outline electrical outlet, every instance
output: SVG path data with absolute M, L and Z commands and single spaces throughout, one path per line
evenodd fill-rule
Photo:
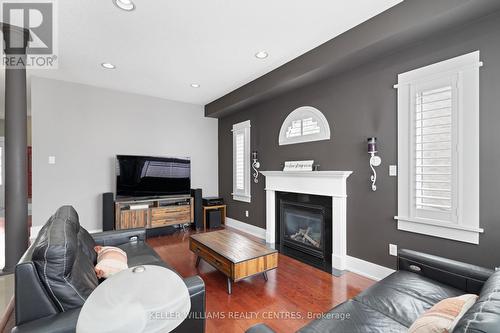
M 49 156 L 48 159 L 48 164 L 56 164 L 56 157 L 54 156 Z
M 397 251 L 398 253 L 397 246 L 398 245 L 393 244 L 389 244 L 389 254 L 392 256 L 397 256 Z
M 247 209 L 245 212 L 245 215 L 248 219 L 249 215 L 249 211 Z
M 397 176 L 397 165 L 390 165 L 389 168 L 389 176 Z

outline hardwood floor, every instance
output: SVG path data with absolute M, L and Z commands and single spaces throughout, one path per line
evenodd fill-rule
M 197 268 L 195 267 L 196 257 L 189 249 L 189 235 L 195 231 L 185 232 L 180 231 L 172 235 L 148 239 L 148 244 L 153 247 L 163 260 L 170 264 L 184 277 L 199 275 L 206 283 L 207 333 L 232 333 L 243 332 L 254 324 L 263 322 L 267 324 L 277 332 L 289 333 L 297 330 L 312 320 L 311 316 L 320 314 L 352 297 L 373 284 L 373 280 L 348 272 L 341 276 L 337 277 L 280 254 L 278 268 L 268 273 L 268 283 L 259 275 L 234 283 L 232 295 L 228 295 L 226 291 L 226 279 L 224 275 L 202 260 Z M 259 240 L 251 236 L 244 234 L 250 238 Z

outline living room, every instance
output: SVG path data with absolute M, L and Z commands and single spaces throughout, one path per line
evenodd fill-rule
M 1 256 L 6 261 L 0 280 L 0 332 L 20 332 L 500 332 L 500 231 L 496 198 L 500 196 L 498 133 L 500 121 L 496 100 L 500 86 L 500 2 L 496 0 L 397 0 L 229 2 L 115 0 L 62 2 L 47 0 L 34 2 L 2 1 L 4 64 L 1 142 L 2 187 Z

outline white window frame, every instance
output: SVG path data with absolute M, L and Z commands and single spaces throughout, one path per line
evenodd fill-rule
M 485 231 L 480 227 L 479 194 L 479 69 L 482 65 L 479 50 L 471 53 L 407 72 L 398 75 L 398 84 L 394 86 L 398 91 L 398 216 L 395 217 L 398 229 L 406 231 L 475 244 L 479 244 L 479 234 Z M 449 220 L 417 217 L 415 213 L 415 194 L 413 182 L 414 163 L 413 116 L 416 87 L 439 82 L 453 82 L 453 90 L 456 97 L 454 101 L 454 111 L 452 129 L 455 133 L 454 145 L 452 146 L 454 158 L 453 165 L 455 177 L 452 185 L 454 189 L 452 194 L 454 205 L 453 218 Z
M 232 125 L 234 126 L 232 127 L 233 139 L 233 191 L 232 195 L 234 200 L 241 201 L 249 203 L 251 202 L 251 198 L 250 165 L 251 167 L 250 158 L 250 134 L 251 124 L 249 120 Z M 238 134 L 244 134 L 244 189 L 238 189 L 236 179 L 236 139 Z
M 330 126 L 326 118 L 321 111 L 313 107 L 309 106 L 303 106 L 296 109 L 289 114 L 282 124 L 279 135 L 279 145 L 285 145 L 317 141 L 325 140 L 329 140 L 331 136 Z M 302 135 L 295 137 L 287 137 L 286 135 L 288 128 L 292 123 L 294 121 L 301 121 L 301 123 L 303 119 L 311 117 L 315 121 L 317 121 L 320 131 L 319 133 L 306 135 Z

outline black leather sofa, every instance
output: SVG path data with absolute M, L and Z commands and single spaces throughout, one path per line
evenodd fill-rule
M 15 326 L 12 333 L 64 333 L 75 332 L 78 316 L 82 305 L 99 282 L 94 272 L 96 255 L 92 248 L 96 245 L 117 246 L 127 253 L 129 267 L 140 265 L 158 265 L 173 270 L 170 266 L 161 260 L 154 250 L 145 243 L 145 229 L 103 232 L 90 235 L 84 228 L 80 227 L 76 211 L 70 206 L 62 206 L 43 227 L 34 241 L 16 266 L 15 273 Z M 173 332 L 205 332 L 205 284 L 199 276 L 184 279 L 191 298 L 191 315 Z
M 298 331 L 300 333 L 333 333 L 406 332 L 413 322 L 425 311 L 441 300 L 468 293 L 478 294 L 479 298 L 472 308 L 466 312 L 453 331 L 453 333 L 495 333 L 500 332 L 500 271 L 496 272 L 490 269 L 484 268 L 409 250 L 400 250 L 398 254 L 398 271 L 385 278 L 355 297 L 339 305 L 323 315 L 322 318 L 313 321 Z M 271 329 L 262 323 L 248 329 L 246 333 L 273 333 Z

